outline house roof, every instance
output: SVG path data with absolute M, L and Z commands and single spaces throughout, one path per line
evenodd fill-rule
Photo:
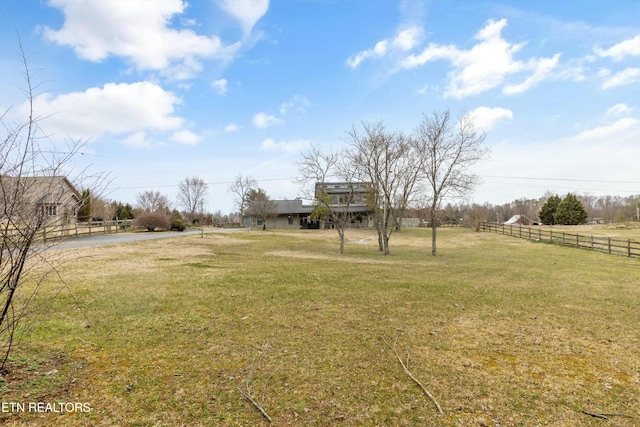
M 507 221 L 503 223 L 506 225 L 523 224 L 527 225 L 532 224 L 535 222 L 523 215 L 514 215 Z
M 303 205 L 302 200 L 296 199 L 294 200 L 273 200 L 272 202 L 275 208 L 276 214 L 310 214 L 314 206 L 308 205 Z
M 18 178 L 5 175 L 0 176 L 0 195 L 4 201 L 7 190 L 14 189 L 18 182 L 23 190 L 23 197 L 27 198 L 26 202 L 35 203 L 55 203 L 66 202 L 69 198 L 73 198 L 77 201 L 81 200 L 81 195 L 73 184 L 65 176 L 23 176 Z

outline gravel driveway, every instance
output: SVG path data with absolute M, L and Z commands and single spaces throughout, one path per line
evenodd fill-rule
M 52 245 L 47 247 L 48 250 L 71 249 L 81 248 L 104 245 L 117 244 L 140 241 L 183 236 L 188 235 L 197 235 L 203 233 L 202 229 L 179 232 L 143 232 L 129 233 L 107 234 L 98 234 L 61 240 Z M 204 229 L 204 234 L 215 233 L 221 233 L 238 231 L 244 229 L 233 228 L 231 229 L 219 228 L 213 229 Z

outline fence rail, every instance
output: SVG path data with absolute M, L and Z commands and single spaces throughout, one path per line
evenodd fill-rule
M 45 227 L 42 231 L 42 236 L 43 240 L 71 237 L 78 237 L 83 235 L 102 234 L 106 234 L 122 232 L 133 229 L 133 219 L 126 220 L 96 221 L 71 223 L 67 224 L 57 224 Z
M 532 227 L 528 226 L 508 225 L 490 222 L 482 222 L 481 231 L 492 232 L 519 238 L 540 241 L 546 241 L 551 243 L 593 250 L 611 254 L 617 254 L 632 257 L 640 257 L 640 241 L 637 241 L 629 239 L 625 240 L 608 237 L 589 236 L 545 229 L 537 226 Z

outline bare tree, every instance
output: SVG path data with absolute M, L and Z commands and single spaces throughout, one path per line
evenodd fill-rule
M 314 212 L 325 215 L 325 219 L 331 222 L 340 237 L 339 252 L 344 254 L 345 228 L 356 215 L 353 209 L 354 202 L 362 202 L 357 198 L 363 194 L 362 185 L 356 181 L 357 171 L 350 163 L 346 152 L 330 152 L 326 153 L 316 146 L 312 146 L 309 150 L 302 154 L 302 160 L 298 162 L 299 173 L 298 182 L 303 185 L 303 197 L 314 200 Z M 328 183 L 333 180 L 340 188 L 340 194 L 332 195 Z
M 136 197 L 136 208 L 142 211 L 151 212 L 161 212 L 167 214 L 170 210 L 170 204 L 169 200 L 167 196 L 162 194 L 158 191 L 147 190 L 143 192 L 138 193 Z
M 91 217 L 97 220 L 102 221 L 110 221 L 114 218 L 116 206 L 113 202 L 98 196 L 92 196 L 91 198 L 90 207 Z
M 229 185 L 228 190 L 235 195 L 235 203 L 239 214 L 241 218 L 244 216 L 249 202 L 248 197 L 249 191 L 258 187 L 256 180 L 250 176 L 244 176 L 240 174 L 235 177 L 233 182 Z
M 178 205 L 184 208 L 188 219 L 192 223 L 198 220 L 198 216 L 202 216 L 204 212 L 204 208 L 206 197 L 208 194 L 208 184 L 201 178 L 195 176 L 193 177 L 189 177 L 180 182 L 179 189 L 177 197 Z
M 56 268 L 61 256 L 58 251 L 44 251 L 48 246 L 55 245 L 55 240 L 44 240 L 47 235 L 54 235 L 59 228 L 74 217 L 83 200 L 72 182 L 80 183 L 94 192 L 100 184 L 106 185 L 107 174 L 88 175 L 85 170 L 70 177 L 73 172 L 71 161 L 80 151 L 85 142 L 79 141 L 53 142 L 40 128 L 43 119 L 37 116 L 33 109 L 38 86 L 32 86 L 31 73 L 22 46 L 19 41 L 23 61 L 28 115 L 25 119 L 8 120 L 8 110 L 0 114 L 0 222 L 0 373 L 8 371 L 7 361 L 13 348 L 18 327 L 30 311 L 47 277 L 54 275 L 60 276 Z
M 436 232 L 439 212 L 444 200 L 457 197 L 464 197 L 471 192 L 478 181 L 478 177 L 468 170 L 472 165 L 488 156 L 488 150 L 481 146 L 485 138 L 485 134 L 477 131 L 472 118 L 469 114 L 465 114 L 455 123 L 448 110 L 441 113 L 435 112 L 430 116 L 424 115 L 412 141 L 416 154 L 419 158 L 426 182 L 431 194 L 430 207 L 430 223 L 432 231 L 432 255 L 436 257 Z
M 408 205 L 421 169 L 407 137 L 399 132 L 388 132 L 383 122 L 372 123 L 362 122 L 362 133 L 354 127 L 347 133 L 351 144 L 349 155 L 354 167 L 359 173 L 360 180 L 368 185 L 372 211 L 374 211 L 376 228 L 378 233 L 379 250 L 386 255 L 390 255 L 389 242 L 392 232 L 399 227 L 401 217 Z
M 248 199 L 248 203 L 246 211 L 246 214 L 259 220 L 262 224 L 262 229 L 266 231 L 266 220 L 269 218 L 274 216 L 276 212 L 275 206 L 264 189 L 259 188 L 249 190 L 247 197 Z

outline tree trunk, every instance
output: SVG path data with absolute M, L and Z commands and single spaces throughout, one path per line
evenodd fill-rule
M 431 230 L 432 228 L 432 256 L 436 256 L 436 224 L 435 220 L 432 219 Z
M 384 252 L 383 237 L 382 224 L 382 220 L 379 212 L 376 212 L 374 220 L 375 222 L 376 229 L 378 236 L 378 249 L 380 252 Z
M 385 256 L 390 254 L 389 245 L 389 236 L 385 233 L 383 237 L 384 249 L 384 254 Z
M 340 241 L 339 249 L 339 253 L 342 254 L 344 253 L 344 229 L 341 227 L 337 227 Z

